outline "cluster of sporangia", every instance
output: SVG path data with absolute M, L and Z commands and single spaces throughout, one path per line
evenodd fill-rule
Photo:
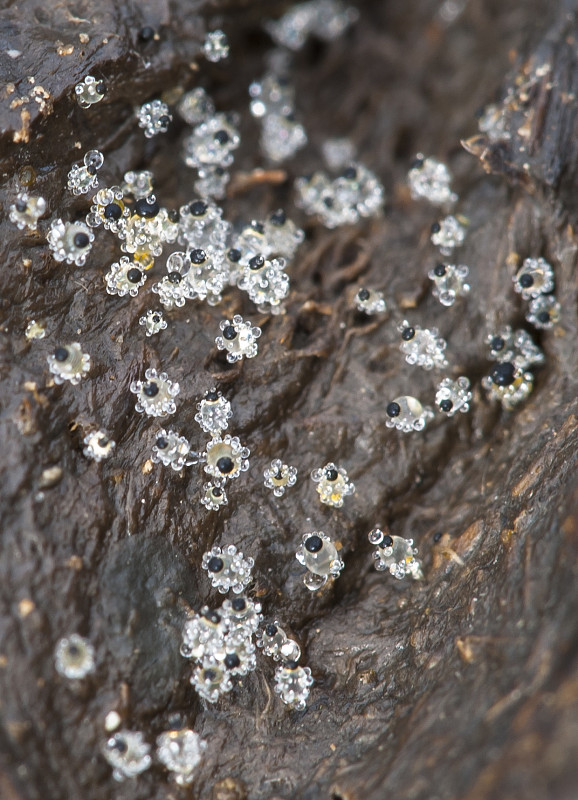
M 533 373 L 529 370 L 544 361 L 544 354 L 524 329 L 514 331 L 507 325 L 502 330 L 488 335 L 489 357 L 497 362 L 488 375 L 482 379 L 482 385 L 490 396 L 500 401 L 505 410 L 511 410 L 529 395 L 533 387 Z M 526 258 L 514 277 L 514 287 L 530 304 L 527 320 L 537 328 L 550 328 L 559 320 L 560 306 L 552 294 L 554 283 L 552 267 L 542 258 Z M 445 164 L 419 154 L 409 170 L 408 181 L 413 199 L 426 199 L 435 205 L 449 211 L 459 198 L 451 189 L 451 176 Z M 449 367 L 446 352 L 447 344 L 436 328 L 427 329 L 404 320 L 397 326 L 401 337 L 400 349 L 408 363 L 429 370 Z M 442 305 L 450 307 L 460 298 L 467 296 L 471 288 L 466 281 L 470 269 L 464 265 L 439 261 L 427 275 L 433 283 L 432 292 Z M 413 396 L 403 395 L 393 399 L 386 407 L 386 425 L 404 432 L 422 431 L 434 416 L 433 409 Z M 468 412 L 472 396 L 469 379 L 464 375 L 455 378 L 445 377 L 438 383 L 435 400 L 437 410 L 448 417 Z M 449 214 L 431 227 L 431 240 L 440 250 L 441 256 L 452 257 L 454 250 L 464 244 L 468 220 L 461 216 Z M 382 293 L 374 289 L 363 288 L 356 294 L 355 303 L 358 310 L 368 315 L 386 312 L 386 303 Z
M 233 155 L 240 143 L 237 114 L 217 112 L 207 92 L 199 88 L 182 95 L 176 110 L 192 128 L 184 143 L 184 163 L 197 171 L 197 198 L 173 211 L 162 207 L 154 194 L 153 175 L 147 170 L 126 172 L 120 184 L 100 188 L 98 176 L 105 157 L 93 149 L 68 174 L 68 188 L 75 196 L 91 195 L 91 205 L 84 221 L 53 220 L 46 237 L 55 260 L 82 267 L 101 226 L 117 237 L 122 254 L 103 277 L 108 294 L 135 297 L 147 281 L 147 273 L 167 248 L 166 275 L 151 287 L 166 312 L 195 299 L 217 305 L 228 286 L 245 292 L 261 313 L 282 314 L 290 286 L 287 269 L 305 235 L 281 210 L 236 230 L 224 217 L 216 201 L 225 197 Z M 243 594 L 251 582 L 254 562 L 232 547 L 214 547 L 201 559 L 215 589 L 239 595 L 212 611 L 206 606 L 190 616 L 184 627 L 181 654 L 195 663 L 190 681 L 203 700 L 213 704 L 256 666 L 256 646 L 280 664 L 275 673 L 275 691 L 290 708 L 304 709 L 313 680 L 309 668 L 297 665 L 302 651 L 276 621 L 263 625 L 261 605 Z M 358 13 L 335 0 L 315 0 L 297 5 L 267 28 L 282 50 L 273 51 L 265 78 L 250 85 L 251 114 L 262 123 L 261 152 L 272 162 L 284 161 L 307 143 L 305 130 L 294 118 L 294 92 L 288 80 L 289 51 L 300 49 L 310 33 L 331 40 L 355 20 Z M 201 502 L 211 511 L 227 504 L 226 485 L 249 468 L 249 450 L 225 431 L 232 414 L 230 402 L 214 388 L 197 405 L 196 422 L 211 437 L 203 452 L 192 451 L 189 440 L 173 429 L 158 429 L 150 460 L 176 470 L 201 463 L 210 480 L 204 484 Z M 357 161 L 349 139 L 332 139 L 323 145 L 324 160 L 337 177 L 321 172 L 296 180 L 297 205 L 330 228 L 380 214 L 384 199 L 383 186 L 371 171 Z M 497 363 L 481 385 L 509 411 L 529 394 L 534 382 L 530 369 L 545 359 L 526 331 L 506 328 L 489 336 L 490 355 Z M 552 268 L 543 258 L 527 258 L 514 277 L 515 288 L 529 304 L 527 320 L 538 328 L 551 328 L 559 318 Z M 152 764 L 151 748 L 140 731 L 120 729 L 121 716 L 111 711 L 104 726 L 110 736 L 102 750 L 118 781 L 139 774 Z M 343 566 L 337 545 L 324 532 L 305 533 L 295 555 L 305 568 L 304 585 L 313 592 L 339 576 Z M 193 730 L 176 728 L 157 737 L 156 756 L 180 785 L 189 784 L 206 745 Z M 375 528 L 369 534 L 376 568 L 399 579 L 423 577 L 413 542 Z M 413 198 L 423 198 L 449 212 L 458 198 L 450 189 L 450 174 L 444 163 L 419 155 L 407 176 Z M 446 344 L 437 331 L 403 321 L 398 327 L 405 361 L 428 370 L 447 367 Z M 129 388 L 136 396 L 136 412 L 162 418 L 174 413 L 180 386 L 151 367 Z M 261 330 L 238 315 L 222 321 L 215 342 L 230 363 L 257 355 Z M 68 679 L 79 680 L 95 669 L 94 649 L 87 640 L 75 634 L 57 643 L 56 669 Z M 434 296 L 447 308 L 469 293 L 468 266 L 443 261 L 429 271 Z M 55 383 L 77 384 L 90 370 L 91 360 L 78 342 L 57 347 L 47 361 Z M 310 473 L 321 502 L 338 509 L 355 488 L 343 467 L 330 463 Z M 404 432 L 423 430 L 435 414 L 416 398 L 405 394 L 388 403 L 386 425 Z M 446 417 L 468 411 L 472 396 L 468 377 L 443 377 L 436 390 L 435 405 Z M 432 226 L 431 239 L 445 259 L 464 243 L 468 220 L 450 213 Z M 136 110 L 136 120 L 148 139 L 166 131 L 173 120 L 171 110 L 161 99 L 153 99 Z M 47 207 L 44 199 L 23 190 L 10 208 L 10 219 L 21 229 L 35 230 Z M 275 458 L 264 472 L 264 484 L 279 498 L 297 481 L 297 469 Z M 98 461 L 111 455 L 116 444 L 102 430 L 90 429 L 84 437 L 84 455 Z M 388 311 L 382 291 L 361 287 L 353 301 L 359 311 L 371 316 Z M 107 86 L 89 75 L 75 88 L 78 101 L 83 109 L 103 100 Z M 228 56 L 228 45 L 222 31 L 209 33 L 202 51 L 211 62 Z M 162 309 L 150 308 L 139 320 L 147 337 L 168 328 Z M 30 339 L 44 337 L 44 327 L 32 319 L 25 334 Z

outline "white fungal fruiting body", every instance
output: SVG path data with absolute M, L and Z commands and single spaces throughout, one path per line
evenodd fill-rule
M 215 113 L 215 108 L 212 100 L 203 88 L 198 87 L 184 94 L 178 103 L 177 110 L 180 115 L 188 125 L 195 126 L 204 121 Z
M 201 660 L 209 656 L 217 660 L 223 660 L 225 656 L 225 637 L 228 630 L 227 620 L 218 612 L 212 611 L 206 606 L 202 607 L 200 614 L 195 614 L 185 623 L 183 631 L 183 640 L 180 652 L 183 657 Z
M 228 504 L 228 499 L 224 487 L 220 485 L 216 482 L 209 482 L 204 484 L 203 489 L 203 495 L 201 498 L 201 503 L 209 510 L 217 510 L 222 506 Z
M 98 180 L 97 173 L 104 162 L 104 158 L 101 152 L 97 150 L 90 150 L 85 154 L 83 165 L 77 164 L 72 167 L 68 174 L 67 188 L 76 196 L 84 195 L 98 186 Z
M 561 314 L 561 305 L 553 295 L 540 295 L 530 301 L 528 311 L 525 319 L 535 327 L 541 329 L 550 329 L 559 322 Z
M 515 406 L 524 401 L 533 390 L 533 374 L 525 371 L 514 363 L 505 361 L 499 363 L 492 368 L 489 376 L 485 376 L 482 380 L 482 385 L 492 399 L 498 399 L 505 410 L 513 410 Z
M 185 162 L 188 166 L 198 168 L 213 166 L 229 167 L 233 161 L 233 152 L 239 147 L 240 137 L 236 125 L 236 119 L 234 115 L 218 113 L 201 122 L 185 140 L 184 144 L 185 152 Z
M 512 361 L 518 368 L 525 370 L 536 365 L 543 364 L 545 360 L 544 353 L 533 341 L 529 333 L 523 329 L 514 330 L 509 326 L 505 326 L 496 334 L 489 334 L 486 341 L 489 346 L 489 357 L 499 362 Z
M 290 286 L 289 276 L 284 272 L 285 260 L 281 258 L 276 258 L 269 261 L 261 256 L 255 256 L 250 261 L 248 265 L 243 268 L 237 285 L 241 290 L 246 291 L 249 297 L 257 306 L 260 312 L 265 313 L 280 314 L 284 312 L 283 301 L 288 295 Z
M 112 187 L 100 189 L 92 199 L 92 204 L 89 212 L 86 217 L 86 222 L 89 227 L 95 228 L 101 225 L 106 229 L 118 235 L 125 228 L 127 219 L 130 213 L 128 206 L 125 205 L 122 190 L 117 185 Z
M 208 702 L 215 703 L 221 695 L 230 692 L 232 688 L 232 684 L 231 679 L 226 669 L 217 662 L 210 659 L 209 658 L 195 668 L 190 679 L 191 683 L 199 695 Z
M 324 172 L 316 172 L 309 178 L 300 178 L 295 181 L 297 196 L 296 203 L 308 214 L 318 216 L 327 228 L 332 229 L 345 224 L 356 224 L 362 218 L 376 217 L 381 213 L 384 201 L 384 191 L 382 185 L 373 172 L 357 161 L 345 169 L 342 175 L 332 180 Z
M 205 464 L 204 471 L 219 481 L 231 480 L 239 477 L 240 473 L 248 470 L 250 450 L 246 447 L 242 446 L 238 437 L 233 437 L 228 434 L 223 437 L 215 435 L 208 443 L 202 457 Z
M 304 127 L 296 121 L 280 115 L 269 114 L 263 118 L 260 142 L 260 148 L 267 159 L 278 164 L 292 157 L 307 144 L 308 139 Z

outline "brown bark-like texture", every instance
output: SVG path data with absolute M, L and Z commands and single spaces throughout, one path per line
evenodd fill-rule
M 333 43 L 311 41 L 294 58 L 297 116 L 306 126 L 310 145 L 286 165 L 287 181 L 249 186 L 239 178 L 223 209 L 231 221 L 258 219 L 281 206 L 306 228 L 307 238 L 290 270 L 292 289 L 285 316 L 264 317 L 236 290 L 228 290 L 220 307 L 192 304 L 168 313 L 169 329 L 146 341 L 137 319 L 152 304 L 148 286 L 134 299 L 107 296 L 102 276 L 120 252 L 114 238 L 100 229 L 85 268 L 57 264 L 44 239 L 52 218 L 81 218 L 88 202 L 66 193 L 66 173 L 88 148 L 104 151 L 103 184 L 118 183 L 127 169 L 153 169 L 160 204 L 172 209 L 193 198 L 193 175 L 180 161 L 181 122 L 149 142 L 133 121 L 134 104 L 203 84 L 221 109 L 241 112 L 243 140 L 232 175 L 266 165 L 257 147 L 258 127 L 248 114 L 248 84 L 263 74 L 270 43 L 260 23 L 288 5 L 247 0 L 43 2 L 23 0 L 0 11 L 1 322 L 0 467 L 0 797 L 4 800 L 196 798 L 206 800 L 450 800 L 574 800 L 578 792 L 578 602 L 576 219 L 578 61 L 576 3 L 551 0 L 476 0 L 442 4 L 460 11 L 450 20 L 438 0 L 361 0 L 359 21 Z M 256 560 L 253 596 L 298 639 L 315 681 L 306 712 L 289 711 L 271 691 L 275 664 L 259 654 L 258 669 L 215 706 L 201 704 L 189 683 L 190 665 L 179 655 L 180 631 L 188 609 L 221 603 L 200 566 L 202 554 L 213 545 L 233 544 Z M 228 506 L 208 513 L 200 503 L 203 469 L 172 470 L 147 464 L 159 423 L 136 413 L 129 384 L 152 365 L 182 384 L 171 424 L 200 451 L 207 440 L 194 421 L 197 400 L 216 384 L 234 405 L 229 430 L 251 449 L 251 468 L 230 486 Z M 529 400 L 513 413 L 502 412 L 479 388 L 487 369 L 485 336 L 505 324 L 524 325 L 525 304 L 511 287 L 515 266 L 528 256 L 543 256 L 554 266 L 561 324 L 536 335 L 547 356 Z M 382 178 L 388 195 L 383 218 L 329 232 L 294 209 L 291 179 L 320 165 L 319 145 L 329 136 L 351 136 L 362 160 Z M 428 236 L 436 209 L 410 199 L 405 180 L 410 159 L 418 150 L 447 160 L 470 232 L 458 259 L 471 267 L 471 296 L 446 310 L 430 294 L 427 273 L 437 258 Z M 385 428 L 385 405 L 405 393 L 432 404 L 437 376 L 407 365 L 399 352 L 396 325 L 405 316 L 425 327 L 437 326 L 448 341 L 449 374 L 470 376 L 475 392 L 470 414 L 435 419 L 424 433 L 405 435 Z M 177 721 L 198 730 L 209 746 L 191 788 L 177 789 L 158 766 L 119 786 L 101 754 L 105 715 L 113 708 L 150 741 Z M 415 541 L 424 565 L 424 582 L 399 582 L 374 570 L 367 534 L 377 523 Z M 303 532 L 321 529 L 340 542 L 346 569 L 326 590 L 310 596 L 294 554 Z M 213 346 L 220 319 L 240 312 L 263 327 L 258 358 L 229 367 Z M 22 233 L 7 221 L 19 170 L 31 165 L 49 210 L 36 235 Z M 59 637 L 75 632 L 89 637 L 96 649 L 97 671 L 78 685 L 56 675 L 53 654 Z M 78 340 L 92 357 L 91 373 L 78 387 L 50 382 L 45 358 L 59 344 Z M 339 511 L 320 505 L 308 472 L 330 460 L 346 467 L 358 490 Z M 262 484 L 262 471 L 275 456 L 299 467 L 299 483 L 278 501 Z M 361 283 L 383 289 L 391 305 L 390 316 L 361 319 L 351 309 L 351 295 Z M 490 101 L 503 105 L 510 138 L 495 143 L 476 136 L 476 110 Z M 81 436 L 90 423 L 106 428 L 117 444 L 113 456 L 99 465 L 82 456 Z M 229 60 L 213 66 L 198 56 L 204 32 L 220 26 L 232 44 Z M 74 102 L 74 85 L 89 73 L 107 81 L 106 100 L 86 111 Z M 47 338 L 29 343 L 23 333 L 30 319 L 45 321 Z M 158 31 L 154 41 L 138 38 L 145 24 Z

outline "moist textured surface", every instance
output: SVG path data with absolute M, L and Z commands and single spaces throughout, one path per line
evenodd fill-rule
M 209 744 L 196 781 L 184 796 L 214 800 L 318 800 L 574 798 L 578 779 L 578 704 L 576 264 L 577 75 L 575 2 L 471 0 L 451 23 L 433 0 L 360 2 L 360 21 L 334 44 L 311 42 L 294 58 L 298 117 L 306 127 L 311 144 L 287 165 L 288 182 L 239 190 L 223 204 L 232 221 L 259 218 L 281 206 L 306 227 L 307 238 L 290 270 L 292 287 L 286 316 L 262 317 L 238 290 L 229 290 L 219 308 L 196 303 L 166 314 L 169 329 L 147 341 L 137 320 L 151 305 L 150 284 L 164 273 L 162 258 L 137 299 L 107 296 L 102 276 L 119 254 L 117 241 L 101 229 L 83 269 L 55 263 L 44 236 L 52 218 L 81 218 L 88 203 L 65 192 L 67 171 L 91 147 L 105 152 L 101 184 L 118 183 L 127 169 L 152 169 L 161 205 L 174 209 L 193 197 L 193 173 L 180 162 L 181 122 L 149 142 L 134 123 L 133 106 L 179 87 L 206 86 L 220 109 L 241 111 L 243 140 L 232 174 L 264 165 L 256 146 L 259 128 L 247 113 L 247 86 L 265 72 L 264 56 L 271 44 L 258 22 L 284 4 L 257 2 L 62 2 L 45 5 L 27 0 L 2 11 L 0 117 L 1 391 L 0 690 L 0 796 L 5 800 L 174 798 L 179 793 L 157 766 L 119 787 L 100 753 L 105 715 L 114 707 L 151 742 L 178 719 L 197 730 Z M 201 555 L 213 545 L 233 544 L 256 560 L 254 591 L 269 621 L 275 618 L 298 639 L 316 680 L 306 712 L 291 712 L 271 693 L 275 663 L 258 654 L 258 669 L 218 705 L 202 707 L 187 679 L 191 666 L 177 653 L 187 608 L 221 603 L 200 567 Z M 516 263 L 528 256 L 544 256 L 554 267 L 562 324 L 536 337 L 547 354 L 528 403 L 508 415 L 481 395 L 479 381 L 488 371 L 485 336 L 504 324 L 524 324 L 524 304 L 511 286 Z M 363 161 L 383 179 L 388 198 L 384 218 L 331 232 L 300 216 L 293 204 L 292 178 L 318 168 L 324 138 L 351 135 Z M 200 451 L 207 439 L 194 421 L 197 400 L 215 384 L 231 399 L 234 415 L 227 429 L 251 449 L 250 470 L 229 486 L 229 505 L 210 513 L 199 503 L 205 478 L 199 466 L 178 473 L 148 462 L 159 426 L 176 428 Z M 448 161 L 470 230 L 458 260 L 470 266 L 471 296 L 447 310 L 431 297 L 427 272 L 438 258 L 428 239 L 436 209 L 410 199 L 405 180 L 410 159 L 420 150 Z M 405 393 L 432 404 L 437 376 L 408 366 L 399 352 L 396 325 L 404 317 L 425 327 L 437 326 L 448 341 L 449 374 L 470 376 L 475 390 L 472 412 L 450 420 L 438 416 L 424 434 L 405 435 L 385 428 L 385 405 Z M 293 556 L 304 532 L 321 529 L 341 543 L 345 569 L 337 582 L 313 597 L 301 584 L 303 569 Z M 411 584 L 374 572 L 367 532 L 378 523 L 416 541 L 426 580 Z M 162 423 L 136 413 L 129 387 L 150 365 L 182 384 L 176 414 Z M 32 164 L 49 209 L 37 235 L 20 232 L 6 219 L 21 167 Z M 219 321 L 236 313 L 263 327 L 258 357 L 230 367 L 213 345 Z M 77 686 L 56 676 L 53 655 L 59 637 L 74 632 L 88 636 L 96 649 L 97 671 Z M 79 386 L 54 386 L 45 361 L 56 345 L 78 340 L 92 357 L 91 373 Z M 358 490 L 339 511 L 320 505 L 309 471 L 330 461 L 345 467 Z M 493 146 L 476 135 L 475 110 L 494 99 L 505 105 L 510 140 Z M 117 444 L 113 456 L 99 465 L 82 457 L 83 425 L 103 425 Z M 262 472 L 276 456 L 300 468 L 299 480 L 280 500 L 263 486 Z M 351 308 L 352 295 L 361 284 L 385 290 L 392 314 L 362 320 Z M 198 56 L 206 29 L 224 28 L 232 46 L 229 61 L 212 66 Z M 88 73 L 106 80 L 106 100 L 89 110 L 79 109 L 73 86 Z M 23 333 L 30 319 L 45 321 L 47 338 L 29 343 Z M 143 43 L 137 34 L 145 24 L 158 30 L 159 40 Z

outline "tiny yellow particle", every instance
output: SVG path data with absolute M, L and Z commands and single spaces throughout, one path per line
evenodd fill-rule
M 33 601 L 29 599 L 24 599 L 19 602 L 18 607 L 19 614 L 22 619 L 26 618 L 35 608 L 35 605 Z

